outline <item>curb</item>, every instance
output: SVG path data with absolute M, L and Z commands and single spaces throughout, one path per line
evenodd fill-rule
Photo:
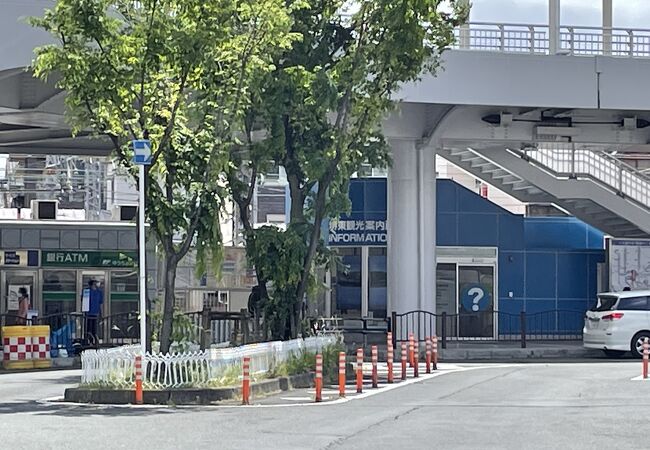
M 601 353 L 597 350 L 593 351 L 584 349 L 516 349 L 473 350 L 451 349 L 441 350 L 441 359 L 448 361 L 479 361 L 502 360 L 542 360 L 565 359 L 569 358 L 578 359 L 584 359 L 600 357 Z
M 154 390 L 144 390 L 143 395 L 143 403 L 151 405 L 207 405 L 226 400 L 241 398 L 241 387 L 221 387 L 219 388 L 201 388 Z M 91 389 L 90 388 L 69 388 L 65 390 L 64 398 L 65 402 L 122 405 L 135 403 L 135 390 L 127 390 Z M 308 373 L 286 377 L 282 377 L 251 383 L 251 394 L 259 396 L 295 389 L 312 387 L 314 374 Z

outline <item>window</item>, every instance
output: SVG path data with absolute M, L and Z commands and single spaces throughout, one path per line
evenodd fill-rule
M 333 297 L 333 311 L 337 314 L 343 317 L 361 317 L 362 308 L 361 257 L 362 252 L 360 247 L 352 247 L 348 248 L 338 248 L 337 252 L 341 260 L 341 265 L 338 266 L 332 281 L 335 288 L 332 293 Z
M 592 309 L 592 311 L 600 312 L 603 311 L 608 311 L 612 309 L 616 303 L 619 297 L 611 296 L 600 296 L 596 305 Z
M 111 293 L 138 293 L 138 273 L 135 271 L 114 271 L 111 275 Z
M 43 271 L 43 315 L 46 316 L 74 312 L 76 309 L 77 292 L 76 271 L 55 270 L 57 271 Z
M 642 296 L 644 297 L 621 298 L 616 309 L 619 310 L 633 311 L 636 310 L 644 311 L 648 310 L 648 297 Z
M 370 247 L 368 253 L 368 269 L 369 273 L 368 300 L 368 311 L 371 316 L 377 318 L 385 318 L 387 314 L 387 249 L 384 247 Z

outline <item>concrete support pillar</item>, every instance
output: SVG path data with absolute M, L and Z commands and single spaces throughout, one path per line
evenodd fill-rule
M 460 48 L 469 49 L 470 47 L 470 24 L 469 26 L 470 18 L 468 13 L 468 18 L 466 22 L 460 26 L 459 42 Z M 470 0 L 459 0 L 459 4 L 468 8 L 471 8 Z
M 388 196 L 388 285 L 389 291 L 388 310 L 400 313 L 419 309 L 435 312 L 435 152 L 430 148 L 417 147 L 415 140 L 391 140 L 393 164 L 389 173 Z
M 612 55 L 612 38 L 613 16 L 613 11 L 612 0 L 602 0 L 602 17 L 603 39 L 603 55 Z
M 560 0 L 548 0 L 549 10 L 549 54 L 557 54 L 559 49 L 561 48 L 560 37 Z

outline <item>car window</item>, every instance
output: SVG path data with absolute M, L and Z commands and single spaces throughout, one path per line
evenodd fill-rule
M 617 310 L 648 310 L 648 296 L 643 296 L 641 297 L 621 298 L 617 306 Z
M 593 309 L 592 307 L 592 311 L 607 311 L 612 310 L 618 299 L 618 297 L 612 296 L 599 296 L 597 303 Z

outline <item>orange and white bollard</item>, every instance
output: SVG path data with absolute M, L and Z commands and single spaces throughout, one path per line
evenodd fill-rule
M 426 339 L 426 372 L 427 374 L 431 373 L 431 366 L 432 350 L 431 348 L 432 346 L 431 340 L 428 336 Z
M 419 377 L 419 341 L 415 343 L 414 360 L 414 376 L 415 378 Z
M 432 346 L 433 346 L 432 350 L 433 354 L 433 371 L 437 370 L 438 356 L 438 339 L 436 335 L 433 336 L 433 341 Z
M 317 353 L 316 358 L 316 362 L 315 385 L 315 402 L 322 402 L 322 355 Z
M 339 379 L 338 377 L 339 384 L 339 397 L 345 397 L 346 377 L 345 379 L 346 371 L 346 356 L 345 352 L 339 352 Z
M 142 356 L 138 354 L 135 358 L 135 403 L 139 405 L 143 404 L 143 393 Z
M 643 379 L 648 378 L 648 357 L 650 346 L 648 342 L 648 338 L 643 339 Z
M 387 380 L 388 384 L 393 383 L 394 379 L 393 372 L 393 365 L 394 359 L 392 339 L 392 333 L 388 331 L 387 338 L 387 367 L 388 371 Z
M 243 359 L 243 367 L 242 390 L 242 405 L 249 405 L 250 389 L 250 364 L 251 358 L 246 355 Z
M 406 380 L 407 374 L 407 345 L 404 341 L 401 344 L 401 380 Z
M 414 337 L 413 333 L 409 333 L 409 363 L 411 368 L 415 367 L 414 358 L 414 349 L 415 345 L 414 341 Z
M 372 387 L 377 389 L 378 385 L 378 354 L 377 347 L 378 346 L 374 345 L 371 347 L 372 369 Z
M 363 389 L 363 364 L 364 354 L 362 348 L 357 348 L 357 355 L 356 378 L 356 383 L 357 393 L 362 393 Z

